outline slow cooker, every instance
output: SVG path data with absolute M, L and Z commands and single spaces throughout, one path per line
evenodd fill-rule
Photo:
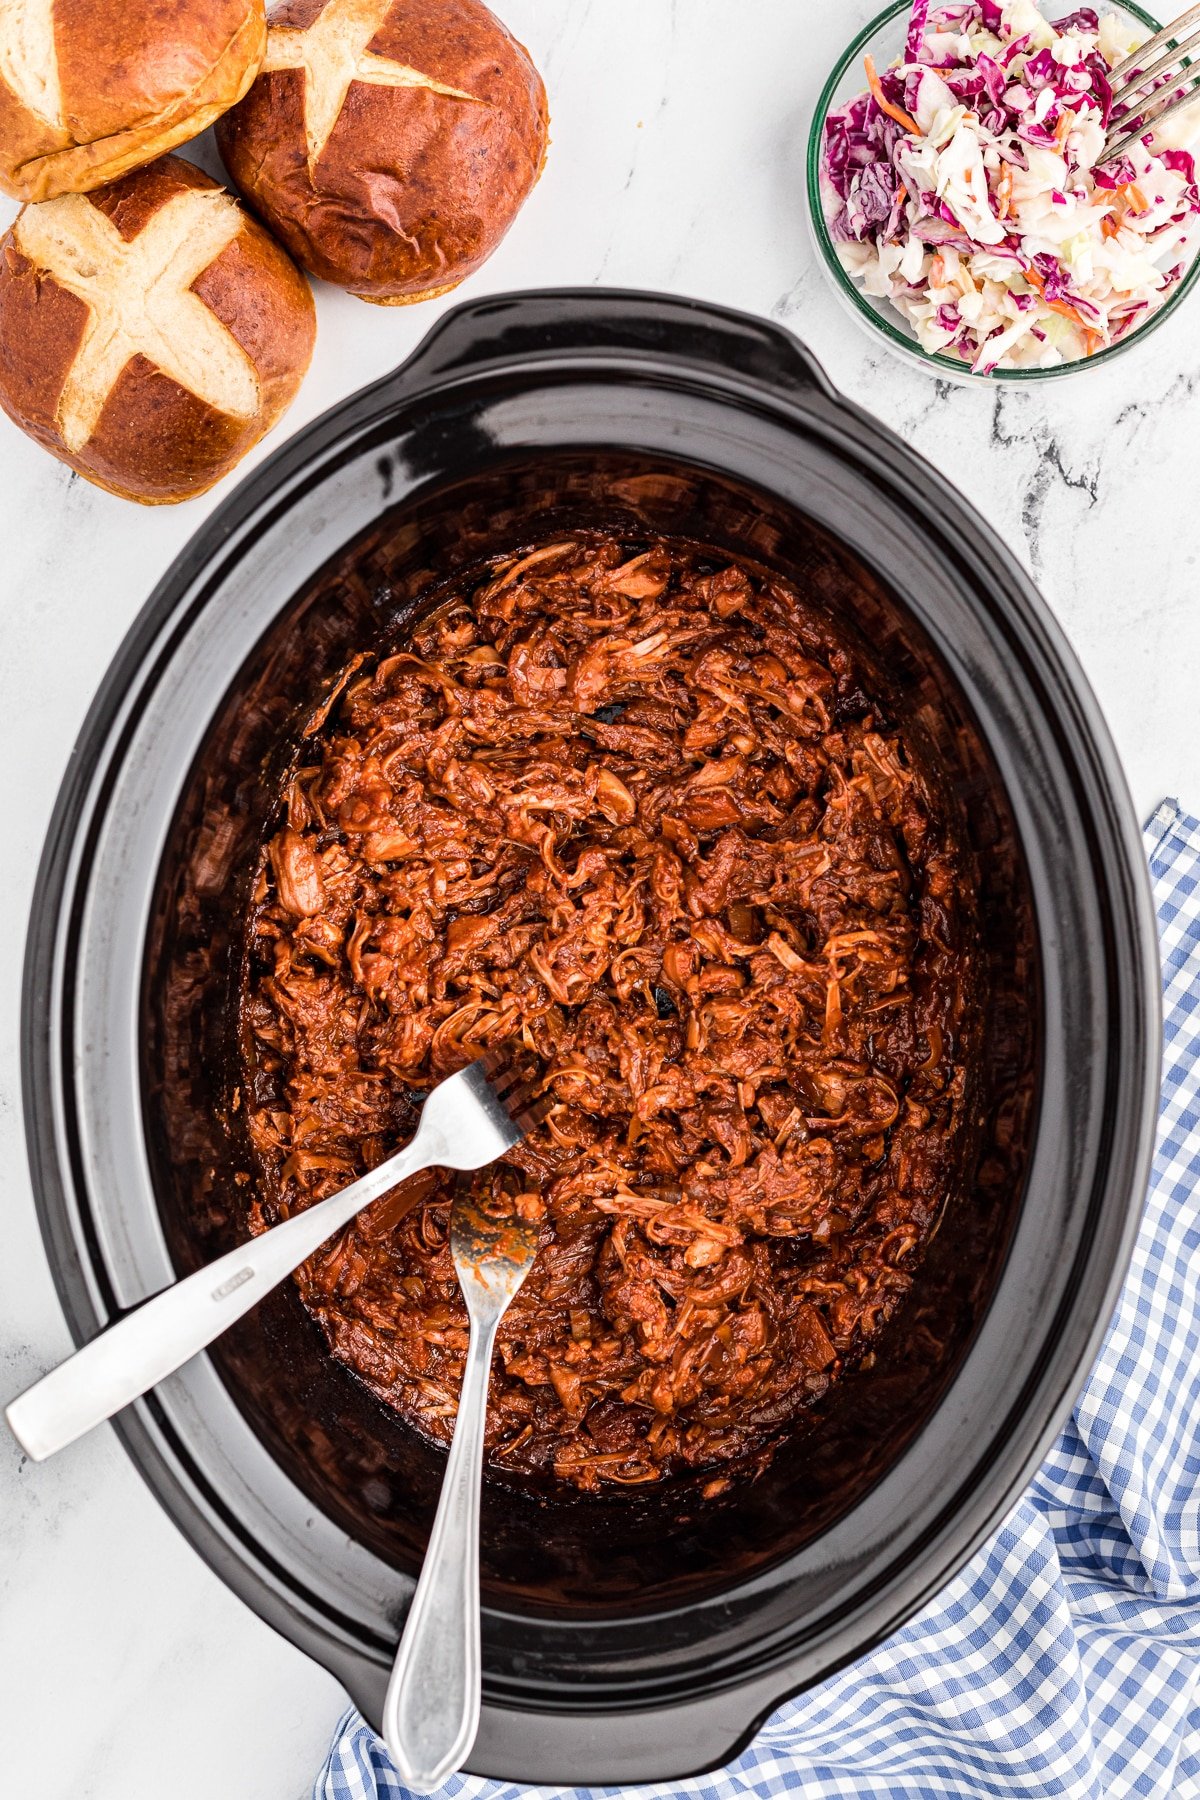
M 289 724 L 356 649 L 398 636 L 430 584 L 550 532 L 590 526 L 684 535 L 782 569 L 857 633 L 892 712 L 933 743 L 983 874 L 980 929 L 990 962 L 985 1091 L 976 1154 L 873 1368 L 849 1375 L 760 1478 L 709 1504 L 685 1483 L 603 1499 L 487 1485 L 483 1537 L 484 1708 L 470 1769 L 527 1783 L 621 1784 L 682 1776 L 727 1762 L 775 1706 L 880 1641 L 941 1587 L 1003 1516 L 1059 1427 L 1103 1333 L 1130 1247 L 1152 1148 L 1159 1038 L 1156 938 L 1140 839 L 1110 737 L 1072 655 L 1019 562 L 934 469 L 832 388 L 805 347 L 770 323 L 677 298 L 588 290 L 494 296 L 451 311 L 399 371 L 336 408 L 266 461 L 204 525 L 153 594 L 103 682 L 65 779 L 44 853 L 28 941 L 23 1026 L 26 1125 L 43 1235 L 73 1335 L 82 1342 L 133 1304 L 234 1241 L 231 984 L 250 851 L 270 810 L 274 765 Z M 196 1549 L 260 1616 L 334 1672 L 374 1722 L 436 1504 L 441 1458 L 330 1359 L 289 1283 L 215 1346 L 118 1418 L 117 1430 L 139 1470 Z

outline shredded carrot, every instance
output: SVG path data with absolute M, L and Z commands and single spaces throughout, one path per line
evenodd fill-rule
M 1078 124 L 1074 113 L 1064 111 L 1060 116 L 1055 134 L 1056 147 L 1061 150 L 1069 133 Z
M 895 203 L 897 207 L 903 206 L 908 196 L 906 187 L 904 183 L 900 183 L 898 187 L 895 199 Z
M 1054 311 L 1074 322 L 1085 334 L 1093 333 L 1093 329 L 1085 317 L 1076 307 L 1065 301 L 1046 302 L 1045 303 Z
M 1123 196 L 1127 195 L 1132 203 L 1133 207 L 1139 212 L 1147 212 L 1150 208 L 1150 204 L 1142 189 L 1135 183 L 1129 183 L 1116 190 Z
M 864 66 L 869 87 L 876 104 L 881 110 L 913 135 L 920 136 L 920 128 L 908 113 L 901 108 L 892 104 L 885 96 L 879 79 L 873 58 L 868 54 L 864 59 Z
M 939 252 L 934 258 L 930 267 L 930 286 L 939 287 L 944 286 L 946 282 L 946 265 L 943 257 Z
M 998 217 L 1003 220 L 1010 215 L 1013 186 L 1013 178 L 1011 165 L 1006 163 L 1002 168 L 997 186 L 998 212 Z
M 1106 214 L 1101 223 L 1101 230 L 1104 237 L 1110 239 L 1116 236 L 1121 228 L 1121 219 L 1114 214 Z
M 1093 329 L 1085 327 L 1084 331 L 1086 351 L 1088 357 L 1092 356 L 1103 344 L 1103 338 L 1101 334 Z
M 1043 299 L 1048 308 L 1053 312 L 1067 318 L 1077 325 L 1084 334 L 1086 341 L 1094 338 L 1099 343 L 1103 342 L 1100 334 L 1096 333 L 1079 310 L 1068 302 L 1060 300 L 1049 300 L 1045 298 L 1045 283 L 1038 271 L 1031 266 L 1023 271 L 1026 281 Z M 1087 353 L 1092 354 L 1090 344 Z

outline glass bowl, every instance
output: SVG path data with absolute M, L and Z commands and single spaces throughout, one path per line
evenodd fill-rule
M 1163 326 L 1200 280 L 1200 243 L 1192 248 L 1190 266 L 1166 304 L 1129 335 L 1093 356 L 1046 369 L 1023 368 L 976 374 L 958 358 L 922 350 L 911 327 L 889 300 L 865 295 L 842 266 L 827 225 L 822 195 L 821 156 L 824 125 L 830 111 L 846 103 L 866 86 L 862 58 L 869 53 L 881 71 L 895 61 L 904 51 L 911 0 L 896 0 L 854 38 L 835 66 L 819 98 L 810 129 L 807 156 L 807 194 L 809 223 L 821 262 L 839 298 L 868 333 L 906 361 L 952 381 L 976 385 L 1031 382 L 1067 378 L 1111 362 Z M 1131 0 L 1091 0 L 1098 12 L 1113 11 L 1144 27 L 1148 36 L 1160 30 L 1159 22 Z M 1050 21 L 1076 10 L 1078 0 L 1060 0 L 1043 8 Z

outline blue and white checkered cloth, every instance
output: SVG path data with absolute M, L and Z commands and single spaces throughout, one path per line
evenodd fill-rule
M 1069 1422 L 1040 1473 L 1001 1529 L 939 1597 L 879 1650 L 777 1710 L 746 1753 L 723 1772 L 662 1787 L 660 1800 L 744 1800 L 789 1792 L 806 1800 L 1110 1800 L 1200 1800 L 1200 823 L 1165 801 L 1145 832 L 1163 949 L 1165 1064 L 1159 1133 L 1148 1202 L 1130 1273 L 1101 1353 Z M 407 1800 L 383 1744 L 353 1710 L 340 1723 L 313 1800 Z M 443 1792 L 469 1800 L 518 1800 L 520 1786 L 453 1776 Z

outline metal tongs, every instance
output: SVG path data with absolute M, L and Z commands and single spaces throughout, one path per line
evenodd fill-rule
M 1200 99 L 1200 66 L 1188 59 L 1200 49 L 1200 3 L 1191 6 L 1112 69 L 1110 79 L 1113 95 L 1107 137 L 1099 161 L 1105 163 L 1123 154 L 1135 141 L 1151 132 L 1171 116 Z

